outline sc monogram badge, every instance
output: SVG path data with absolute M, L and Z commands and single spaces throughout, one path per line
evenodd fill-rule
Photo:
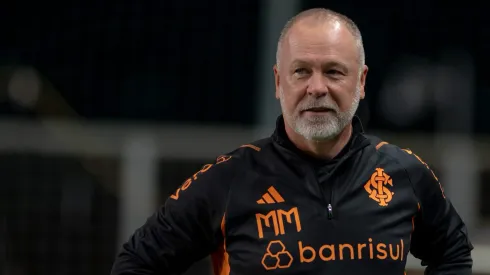
M 392 199 L 394 194 L 387 186 L 393 186 L 393 183 L 391 177 L 385 173 L 383 168 L 376 168 L 376 172 L 373 173 L 370 179 L 364 186 L 364 188 L 369 195 L 369 197 L 378 203 L 381 207 L 386 207 Z

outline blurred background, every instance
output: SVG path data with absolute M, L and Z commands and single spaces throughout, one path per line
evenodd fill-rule
M 469 226 L 474 246 L 475 274 L 490 274 L 490 109 L 489 76 L 490 20 L 485 2 L 467 1 L 463 5 L 440 0 L 382 1 L 259 0 L 237 1 L 112 1 L 18 1 L 3 2 L 0 14 L 0 274 L 17 275 L 109 274 L 114 256 L 121 244 L 176 187 L 208 161 L 247 142 L 270 135 L 280 108 L 274 97 L 273 67 L 278 34 L 288 19 L 301 10 L 314 7 L 325 7 L 346 14 L 358 24 L 363 34 L 369 70 L 365 98 L 358 112 L 367 131 L 403 148 L 410 148 L 432 166 L 453 202 Z M 191 268 L 187 274 L 210 274 L 210 263 L 206 259 Z M 420 272 L 420 262 L 411 258 L 408 265 L 414 275 Z

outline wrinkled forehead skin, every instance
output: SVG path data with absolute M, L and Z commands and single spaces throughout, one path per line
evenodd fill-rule
M 335 19 L 321 20 L 309 18 L 305 18 L 298 21 L 291 27 L 285 35 L 279 46 L 281 47 L 278 61 L 287 68 L 291 63 L 299 60 L 301 61 L 318 63 L 319 62 L 339 62 L 351 68 L 354 66 L 358 68 L 360 64 L 360 53 L 357 40 L 351 31 L 340 21 Z

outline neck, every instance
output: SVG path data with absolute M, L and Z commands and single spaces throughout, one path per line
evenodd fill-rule
M 324 141 L 320 141 L 308 140 L 303 137 L 297 133 L 285 123 L 285 129 L 288 137 L 295 146 L 307 154 L 320 159 L 332 159 L 340 153 L 343 148 L 347 145 L 352 134 L 352 124 L 350 124 L 342 130 L 342 131 L 339 135 L 332 139 Z

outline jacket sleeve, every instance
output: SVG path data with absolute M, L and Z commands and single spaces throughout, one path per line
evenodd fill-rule
M 228 156 L 222 156 L 218 163 L 205 165 L 201 170 L 188 179 L 168 198 L 163 206 L 155 213 L 138 229 L 134 233 L 123 246 L 116 258 L 112 268 L 111 275 L 143 275 L 155 274 L 162 275 L 183 273 L 195 262 L 209 255 L 222 246 L 224 237 L 221 228 L 224 217 L 229 183 L 232 173 Z
M 425 274 L 430 275 L 461 275 L 472 274 L 472 262 L 471 252 L 473 247 L 468 238 L 466 226 L 448 198 L 445 197 L 444 191 L 438 179 L 434 173 L 424 161 L 410 151 L 407 151 L 410 155 L 409 165 L 407 169 L 419 203 L 419 211 L 417 215 L 414 219 L 414 230 L 412 235 L 410 251 L 414 256 L 422 261 L 422 265 L 426 267 Z

